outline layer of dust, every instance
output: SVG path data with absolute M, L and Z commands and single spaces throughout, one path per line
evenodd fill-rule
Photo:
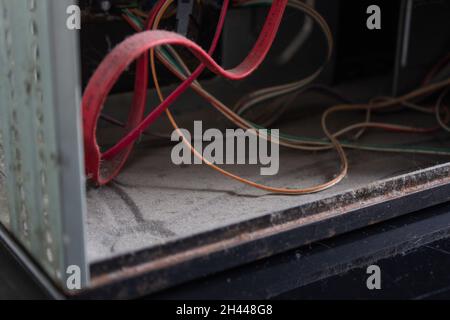
M 114 183 L 104 188 L 88 190 L 88 259 L 94 261 L 156 245 L 172 240 L 182 238 L 282 210 L 320 201 L 343 192 L 358 189 L 376 181 L 384 180 L 447 162 L 447 157 L 410 154 L 394 154 L 357 151 L 348 151 L 350 166 L 349 175 L 338 185 L 326 191 L 310 195 L 294 196 L 270 195 L 222 176 L 204 165 L 176 166 L 170 161 L 171 147 L 150 148 L 141 145 L 128 165 Z M 224 167 L 235 173 L 258 182 L 274 186 L 304 187 L 319 184 L 331 178 L 338 170 L 337 157 L 333 151 L 317 153 L 294 151 L 281 149 L 280 173 L 275 176 L 259 176 L 259 166 L 241 165 Z M 422 145 L 440 145 L 439 140 L 427 141 L 428 137 L 408 136 L 401 135 L 396 138 L 403 144 L 421 140 Z M 380 135 L 386 139 L 392 139 L 392 135 Z
M 306 204 L 312 204 L 341 193 L 358 189 L 373 183 L 448 162 L 449 157 L 412 154 L 395 154 L 348 150 L 350 165 L 349 175 L 338 185 L 326 191 L 315 194 L 300 196 L 270 195 L 222 176 L 205 165 L 176 166 L 170 161 L 171 147 L 148 141 L 149 137 L 144 137 L 127 166 L 113 184 L 100 189 L 88 188 L 88 219 L 87 238 L 88 258 L 91 262 L 164 243 L 168 241 L 183 238 L 257 217 Z M 259 166 L 240 165 L 223 167 L 235 173 L 258 182 L 281 187 L 305 187 L 322 183 L 328 180 L 338 171 L 339 165 L 334 151 L 313 153 L 281 149 L 280 172 L 275 176 L 259 176 Z M 273 125 L 288 133 L 321 138 L 323 134 L 319 125 L 321 111 L 336 102 L 319 94 L 308 94 L 296 100 L 284 120 L 293 120 Z M 172 109 L 181 126 L 190 130 L 193 120 L 206 120 L 204 127 L 226 128 L 232 126 L 223 116 L 195 96 L 192 92 L 188 92 Z M 442 132 L 436 135 L 386 134 L 372 130 L 363 137 L 363 142 L 372 143 L 449 147 L 447 135 Z M 363 99 L 383 91 L 387 81 L 374 81 L 364 86 L 359 83 L 342 88 L 342 92 L 351 92 L 354 99 Z M 405 123 L 418 126 L 436 126 L 434 117 L 411 112 L 407 113 L 395 113 L 388 119 L 393 123 Z M 221 99 L 232 103 L 238 88 L 227 82 L 213 81 L 206 86 Z M 130 101 L 130 95 L 112 96 L 107 111 L 117 117 L 123 116 Z M 363 122 L 364 114 L 357 113 L 333 116 L 332 122 L 342 127 L 347 123 Z M 162 118 L 149 130 L 158 136 L 171 134 L 166 118 Z M 115 128 L 102 129 L 105 144 L 112 144 L 122 133 Z M 149 102 L 149 107 L 156 103 L 154 93 Z M 386 121 L 380 116 L 374 115 L 374 121 Z M 331 130 L 338 130 L 332 123 Z

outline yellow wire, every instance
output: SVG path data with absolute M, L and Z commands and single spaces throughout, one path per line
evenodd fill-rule
M 203 157 L 191 144 L 183 134 L 179 128 L 170 110 L 165 110 L 171 124 L 185 143 L 196 157 L 200 159 L 213 169 L 224 175 L 254 187 L 270 192 L 286 194 L 306 194 L 321 191 L 331 187 L 337 184 L 347 175 L 348 167 L 348 161 L 345 152 L 337 138 L 340 135 L 354 129 L 371 127 L 385 128 L 390 127 L 393 129 L 407 127 L 378 123 L 374 123 L 366 122 L 353 125 L 343 129 L 337 133 L 331 134 L 328 130 L 326 123 L 326 119 L 330 114 L 338 111 L 355 110 L 363 110 L 380 109 L 399 104 L 403 104 L 415 97 L 433 92 L 442 88 L 449 84 L 449 80 L 417 90 L 403 97 L 392 99 L 378 103 L 371 102 L 370 104 L 352 105 L 342 105 L 333 107 L 327 110 L 323 115 L 322 122 L 322 126 L 326 136 L 330 139 L 331 145 L 326 147 L 311 147 L 312 149 L 325 150 L 334 147 L 337 151 L 340 157 L 341 163 L 341 168 L 339 174 L 333 179 L 321 185 L 302 189 L 298 189 L 276 188 L 256 183 L 226 171 L 215 165 Z M 253 127 L 229 110 L 224 106 L 213 104 L 225 115 L 239 126 L 245 128 Z M 164 98 L 158 80 L 155 64 L 155 51 L 151 50 L 150 55 L 152 76 L 159 99 L 163 102 Z M 153 29 L 157 28 L 166 11 L 174 1 L 168 0 L 162 7 L 155 19 Z M 293 148 L 300 149 L 306 149 L 310 148 L 294 143 L 285 142 L 281 140 L 279 144 Z M 211 96 L 195 82 L 193 88 L 200 92 L 204 96 Z M 181 63 L 185 70 L 190 73 L 185 64 Z M 261 137 L 270 140 L 270 137 Z M 180 60 L 179 56 L 176 57 Z
M 297 189 L 280 188 L 263 185 L 241 177 L 225 170 L 215 165 L 205 158 L 195 149 L 187 138 L 183 134 L 169 109 L 168 108 L 165 112 L 171 124 L 185 143 L 190 149 L 194 155 L 210 167 L 224 175 L 253 187 L 274 193 L 289 194 L 294 194 L 296 195 L 313 193 L 327 189 L 339 183 L 346 175 L 346 170 L 342 171 L 337 177 L 323 184 L 307 188 Z M 155 63 L 155 53 L 153 49 L 150 52 L 151 70 L 156 91 L 161 102 L 164 101 L 164 96 L 160 87 L 157 75 Z M 164 13 L 175 0 L 167 0 L 162 7 L 155 18 L 153 29 L 157 29 L 161 19 L 164 15 Z

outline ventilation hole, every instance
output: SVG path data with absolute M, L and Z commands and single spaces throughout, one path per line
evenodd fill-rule
M 32 21 L 30 24 L 30 30 L 32 35 L 35 36 L 37 35 L 37 31 L 38 31 L 37 25 L 35 21 Z
M 51 236 L 50 232 L 46 232 L 46 239 L 47 243 L 51 244 L 53 241 L 52 234 Z
M 46 186 L 47 184 L 47 177 L 44 171 L 41 171 L 41 184 L 42 186 Z M 48 199 L 45 199 L 47 202 L 48 205 Z
M 26 221 L 24 221 L 22 225 L 23 227 L 24 232 L 27 233 L 28 231 L 28 225 Z M 25 218 L 26 216 L 26 211 L 24 207 L 22 210 L 22 214 Z
M 31 11 L 35 11 L 36 9 L 36 0 L 29 0 L 29 10 Z
M 40 145 L 41 144 L 44 142 L 44 138 L 42 132 L 39 132 L 37 135 L 37 141 Z
M 48 196 L 44 196 L 42 200 L 43 202 L 43 206 L 47 208 L 48 208 L 49 204 L 49 200 Z M 48 216 L 48 212 L 46 212 L 47 217 Z
M 7 47 L 11 47 L 12 45 L 12 35 L 10 29 L 6 29 L 5 32 L 5 38 Z
M 5 6 L 1 6 L 3 7 L 3 19 L 6 20 L 7 20 L 8 16 L 8 12 L 6 7 Z
M 34 80 L 36 82 L 40 82 L 41 76 L 40 71 L 36 69 L 33 74 Z
M 48 261 L 51 262 L 53 262 L 53 256 L 52 252 L 50 248 L 47 248 L 46 252 Z
M 35 61 L 36 62 L 39 58 L 39 49 L 37 45 L 38 44 L 34 44 L 32 47 L 32 57 L 33 61 Z

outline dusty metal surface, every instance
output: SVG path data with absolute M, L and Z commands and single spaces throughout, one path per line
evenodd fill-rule
M 94 288 L 118 297 L 133 296 L 154 292 L 194 278 L 273 255 L 305 244 L 324 239 L 362 227 L 390 219 L 431 205 L 450 200 L 449 172 L 450 166 L 444 165 L 433 169 L 436 174 L 426 170 L 413 174 L 411 179 L 418 182 L 403 183 L 404 177 L 388 180 L 376 187 L 365 188 L 362 192 L 386 188 L 390 190 L 387 194 L 373 199 L 365 203 L 363 207 L 351 203 L 341 209 L 329 211 L 325 208 L 305 213 L 304 208 L 300 207 L 267 215 L 242 223 L 214 230 L 195 236 L 189 237 L 150 249 L 140 251 L 94 264 L 92 271 Z M 336 197 L 328 200 L 336 201 Z M 284 219 L 277 219 L 282 215 Z M 127 286 L 123 286 L 124 280 Z
M 336 211 L 345 212 L 412 191 L 427 187 L 429 182 L 447 178 L 448 173 L 438 165 L 447 163 L 448 159 L 440 156 L 378 153 L 357 151 L 349 151 L 350 168 L 348 177 L 335 187 L 320 193 L 301 196 L 270 195 L 223 177 L 205 166 L 188 166 L 178 167 L 171 164 L 170 147 L 150 148 L 144 144 L 140 146 L 133 159 L 113 184 L 105 188 L 88 190 L 88 259 L 94 262 L 181 239 L 269 215 L 274 224 L 289 220 L 291 210 L 300 211 L 307 219 L 316 213 Z M 333 151 L 322 153 L 310 153 L 282 150 L 279 175 L 268 177 L 260 177 L 256 166 L 227 166 L 231 171 L 249 178 L 275 186 L 305 186 L 317 184 L 332 176 L 337 170 L 336 156 Z M 367 140 L 392 139 L 390 143 L 432 145 L 445 145 L 446 141 L 439 137 L 430 138 L 417 136 L 397 137 L 376 134 L 376 138 L 368 134 Z M 421 175 L 408 175 L 415 172 L 421 172 Z
M 355 151 L 349 151 L 350 168 L 348 177 L 335 187 L 324 192 L 302 196 L 269 195 L 222 177 L 205 166 L 175 166 L 170 163 L 170 147 L 151 147 L 152 143 L 141 141 L 133 158 L 113 185 L 105 188 L 88 190 L 88 257 L 92 265 L 93 285 L 100 290 L 104 289 L 118 297 L 154 292 L 182 282 L 275 254 L 306 243 L 327 238 L 449 200 L 450 165 L 447 157 L 413 154 L 395 154 Z M 258 166 L 226 166 L 230 170 L 243 176 L 276 186 L 304 186 L 316 184 L 332 176 L 338 170 L 335 152 L 312 153 L 281 150 L 280 173 L 273 177 L 258 177 Z M 299 102 L 300 107 L 292 123 L 283 124 L 283 131 L 307 135 L 322 136 L 317 124 L 323 105 L 317 96 L 309 97 L 310 103 Z M 374 132 L 364 136 L 365 142 L 436 147 L 448 147 L 448 136 L 444 133 L 430 136 L 412 135 L 393 135 Z M 230 125 L 210 108 L 192 112 L 183 112 L 184 108 L 174 108 L 175 112 L 183 127 L 189 128 L 193 120 L 208 119 L 208 125 L 220 128 Z M 409 121 L 417 125 L 433 125 L 433 121 L 413 114 L 394 114 L 393 122 Z M 155 132 L 168 133 L 167 124 L 162 121 L 151 129 Z M 361 115 L 356 114 L 343 119 L 343 123 L 361 121 Z M 112 97 L 112 104 L 122 105 L 127 102 L 127 97 Z M 192 110 L 192 95 L 188 94 L 178 105 L 188 104 Z M 215 92 L 225 95 L 227 91 L 215 88 Z M 126 282 L 128 290 L 120 286 Z

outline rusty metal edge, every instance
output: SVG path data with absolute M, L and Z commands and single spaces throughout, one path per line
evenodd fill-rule
M 261 217 L 187 238 L 171 242 L 154 248 L 146 249 L 92 264 L 91 268 L 92 276 L 91 288 L 79 293 L 77 297 L 86 297 L 107 296 L 119 298 L 128 298 L 150 293 L 203 276 L 283 252 L 293 248 L 387 220 L 450 200 L 450 164 L 445 164 L 372 184 L 357 190 L 351 190 L 318 202 L 309 203 L 290 209 L 265 215 Z

